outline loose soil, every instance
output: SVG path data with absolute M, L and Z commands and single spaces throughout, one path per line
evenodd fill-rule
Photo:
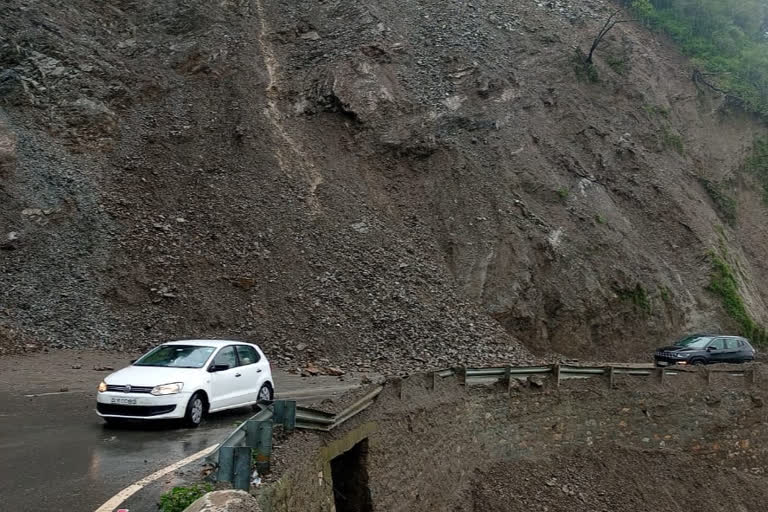
M 656 510 L 683 512 L 694 510 L 705 512 L 758 512 L 764 509 L 768 493 L 766 476 L 750 474 L 707 462 L 700 457 L 674 452 L 629 449 L 618 446 L 611 448 L 569 451 L 546 460 L 535 461 L 530 460 L 497 464 L 488 469 L 476 472 L 471 502 L 468 506 L 457 506 L 454 511 L 491 512 L 522 512 L 537 511 L 560 512 L 584 511 L 605 512 L 634 512 Z

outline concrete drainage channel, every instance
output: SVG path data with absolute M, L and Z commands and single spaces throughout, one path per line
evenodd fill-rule
M 208 477 L 219 482 L 228 482 L 236 489 L 249 491 L 253 482 L 270 470 L 273 426 L 280 424 L 286 432 L 301 429 L 329 432 L 370 407 L 385 387 L 376 386 L 341 412 L 335 414 L 296 405 L 295 401 L 279 400 L 264 403 L 262 411 L 246 421 L 230 434 L 208 458 L 217 469 Z M 617 377 L 622 376 L 653 379 L 660 384 L 681 374 L 690 372 L 682 367 L 655 368 L 651 365 L 622 365 L 588 366 L 554 365 L 529 367 L 459 368 L 438 371 L 427 374 L 433 390 L 440 380 L 453 378 L 462 386 L 505 383 L 508 393 L 520 381 L 525 380 L 542 387 L 544 378 L 557 389 L 564 380 L 599 378 L 605 379 L 607 387 L 612 388 Z M 718 374 L 743 378 L 747 384 L 756 384 L 758 372 L 754 369 L 706 368 L 705 373 L 707 384 Z M 361 438 L 350 450 L 357 450 L 364 455 L 367 451 L 367 439 Z M 394 379 L 395 390 L 402 383 L 402 379 Z M 366 502 L 363 495 L 357 502 L 359 507 Z M 338 467 L 334 472 L 342 475 L 342 468 Z

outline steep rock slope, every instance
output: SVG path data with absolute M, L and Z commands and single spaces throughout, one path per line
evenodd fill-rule
M 327 358 L 353 366 L 413 366 L 531 359 L 517 339 L 536 352 L 607 358 L 634 356 L 681 330 L 735 327 L 705 287 L 712 269 L 706 252 L 723 245 L 739 271 L 746 303 L 758 321 L 767 315 L 759 285 L 766 280 L 764 210 L 748 178 L 738 180 L 738 225 L 728 228 L 700 182 L 735 175 L 759 126 L 721 108 L 720 100 L 696 90 L 687 64 L 671 47 L 629 23 L 616 28 L 598 51 L 598 83 L 577 77 L 573 46 L 586 47 L 612 5 L 602 2 L 400 2 L 227 0 L 75 2 L 13 0 L 1 20 L 0 73 L 0 224 L 5 250 L 0 252 L 0 323 L 7 338 L 52 344 L 119 347 L 179 336 L 249 336 L 288 361 Z

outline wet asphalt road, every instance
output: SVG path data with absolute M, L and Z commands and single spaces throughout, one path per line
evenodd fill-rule
M 140 479 L 166 466 L 206 448 L 219 441 L 235 428 L 237 422 L 255 414 L 248 408 L 212 415 L 198 429 L 184 429 L 173 423 L 153 424 L 142 423 L 121 428 L 107 428 L 94 411 L 94 393 L 73 392 L 32 397 L 12 394 L 0 388 L 0 512 L 53 511 L 92 512 L 118 492 Z M 343 382 L 331 377 L 307 379 L 276 373 L 275 377 L 279 398 L 289 398 L 296 395 L 331 396 L 356 385 L 350 378 Z M 140 493 L 126 503 L 132 512 L 150 512 L 154 509 L 159 489 L 148 488 L 144 496 Z M 191 463 L 189 471 L 197 471 L 200 467 Z M 170 480 L 159 484 L 174 485 Z

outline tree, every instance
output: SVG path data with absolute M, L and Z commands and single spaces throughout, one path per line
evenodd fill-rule
M 594 53 L 600 43 L 605 36 L 616 24 L 621 23 L 629 22 L 634 20 L 629 20 L 615 19 L 622 11 L 618 9 L 612 12 L 597 35 L 594 39 L 590 49 L 585 60 L 585 64 L 591 65 Z

